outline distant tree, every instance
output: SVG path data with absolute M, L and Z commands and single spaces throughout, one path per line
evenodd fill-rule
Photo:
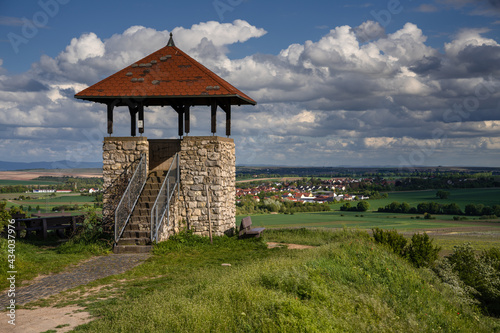
M 465 214 L 467 215 L 476 216 L 481 215 L 483 207 L 477 207 L 480 206 L 472 203 L 471 204 L 467 204 L 465 207 Z
M 447 205 L 446 204 L 442 206 L 441 211 L 442 209 L 442 213 L 446 214 L 455 215 L 461 215 L 463 214 L 459 205 L 455 203 L 451 203 Z
M 361 200 L 363 201 L 358 202 L 357 206 L 357 210 L 363 212 L 367 211 L 369 209 L 370 205 L 366 200 Z
M 438 197 L 440 199 L 448 199 L 450 195 L 450 192 L 449 191 L 439 190 L 436 193 L 436 197 Z
M 346 211 L 350 210 L 351 206 L 352 205 L 348 202 L 344 204 L 340 207 L 341 212 L 342 211 Z
M 411 209 L 409 204 L 405 202 L 404 202 L 402 203 L 401 203 L 400 207 L 401 213 L 409 213 L 410 209 Z

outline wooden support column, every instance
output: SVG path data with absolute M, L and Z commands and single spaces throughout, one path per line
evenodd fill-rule
M 216 122 L 217 106 L 217 102 L 214 100 L 211 105 L 211 132 L 214 136 L 216 132 Z
M 226 105 L 226 103 L 222 104 L 222 103 L 218 105 L 225 111 L 226 115 L 226 136 L 228 136 L 228 138 L 231 134 L 231 105 L 229 101 Z
M 189 134 L 190 130 L 190 106 L 191 105 L 188 104 L 184 105 L 184 119 L 185 123 L 184 125 L 185 129 L 185 133 L 188 134 Z
M 184 114 L 184 107 L 180 105 L 171 105 L 172 108 L 177 112 L 178 116 L 178 133 L 179 137 L 182 137 L 184 134 L 184 126 L 183 122 L 184 118 L 183 112 Z
M 144 106 L 141 102 L 138 107 L 138 123 L 139 133 L 142 135 L 144 132 Z
M 226 135 L 228 138 L 231 134 L 231 106 L 232 105 L 228 104 L 226 114 Z
M 136 132 L 137 124 L 136 117 L 138 110 L 138 106 L 129 106 L 129 111 L 131 118 L 131 136 L 134 137 L 136 136 Z
M 107 104 L 107 131 L 110 136 L 113 132 L 113 114 L 114 104 Z

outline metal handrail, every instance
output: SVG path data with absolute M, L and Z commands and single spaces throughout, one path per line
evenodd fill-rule
M 115 243 L 118 243 L 118 241 L 122 235 L 125 228 L 139 199 L 141 193 L 146 183 L 147 177 L 146 155 L 142 154 L 139 162 L 117 207 L 115 211 Z
M 151 211 L 151 241 L 157 242 L 158 238 L 158 232 L 164 220 L 165 214 L 167 214 L 167 226 L 170 226 L 170 203 L 173 195 L 178 188 L 180 180 L 179 159 L 179 154 L 177 153 L 173 156 L 173 160 L 166 175 Z

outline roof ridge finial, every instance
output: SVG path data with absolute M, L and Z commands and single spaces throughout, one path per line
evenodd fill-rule
M 167 44 L 167 46 L 174 46 L 175 48 L 175 42 L 174 44 L 173 35 L 171 31 L 170 36 L 170 38 Z

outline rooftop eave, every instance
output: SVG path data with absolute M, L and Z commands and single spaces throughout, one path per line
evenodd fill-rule
M 113 100 L 132 100 L 136 102 L 142 101 L 145 106 L 169 105 L 168 100 L 181 100 L 189 99 L 193 101 L 193 105 L 210 105 L 210 101 L 214 99 L 230 99 L 232 105 L 255 105 L 258 103 L 251 99 L 236 94 L 234 95 L 210 95 L 202 96 L 198 95 L 192 96 L 187 95 L 185 96 L 177 96 L 179 95 L 171 96 L 120 96 L 95 96 L 75 95 L 74 97 L 77 99 L 101 103 L 108 104 Z M 130 103 L 123 102 L 115 104 L 118 106 L 128 105 Z

